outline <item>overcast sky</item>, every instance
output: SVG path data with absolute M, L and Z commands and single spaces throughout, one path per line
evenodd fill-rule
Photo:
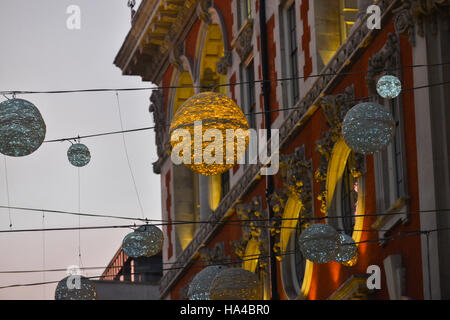
M 123 76 L 120 70 L 113 65 L 113 60 L 130 28 L 130 13 L 125 0 L 16 0 L 0 2 L 0 90 L 56 90 L 93 88 L 150 86 L 138 77 Z M 66 154 L 70 142 L 45 143 L 32 155 L 21 158 L 7 158 L 10 204 L 16 206 L 72 211 L 78 211 L 78 188 L 77 169 L 69 164 Z M 136 217 L 141 214 L 127 164 L 121 134 L 81 140 L 90 148 L 92 159 L 89 165 L 81 169 L 81 212 Z M 120 130 L 115 94 L 110 93 L 38 94 L 17 96 L 33 102 L 39 109 L 47 125 L 47 139 L 53 139 Z M 62 268 L 78 264 L 78 231 L 55 231 L 26 233 L 0 233 L 0 270 L 34 270 Z M 157 159 L 153 130 L 126 134 L 130 158 L 146 217 L 160 220 L 160 178 L 152 172 L 152 162 Z M 85 267 L 105 267 L 121 244 L 123 237 L 130 229 L 81 231 L 82 262 Z M 125 129 L 153 126 L 153 120 L 148 111 L 150 91 L 119 93 Z M 41 286 L 0 289 L 0 299 L 53 299 L 56 284 Z M 27 274 L 0 274 L 0 286 L 59 280 L 65 276 L 65 271 Z M 12 229 L 43 228 L 42 213 L 12 210 Z M 78 217 L 46 213 L 44 221 L 45 227 L 78 227 Z M 81 30 L 69 30 L 65 24 L 69 16 L 66 12 L 68 5 L 78 5 L 81 9 Z M 127 224 L 127 221 L 83 217 L 81 226 L 117 225 Z M 4 157 L 0 154 L 0 205 L 7 205 Z M 9 230 L 8 210 L 0 209 L 0 230 Z M 84 272 L 88 276 L 100 275 L 103 269 Z M 0 101 L 6 100 L 0 95 Z

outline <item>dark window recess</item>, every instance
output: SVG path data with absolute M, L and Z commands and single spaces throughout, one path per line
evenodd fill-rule
M 346 234 L 351 236 L 353 232 L 355 221 L 355 203 L 356 205 L 355 197 L 355 193 L 354 189 L 355 187 L 355 183 L 348 163 L 348 161 L 341 181 L 341 213 L 342 225 Z
M 230 187 L 229 177 L 230 179 L 229 171 L 226 171 L 226 172 L 222 174 L 221 179 L 221 198 L 222 200 L 229 191 Z
M 299 80 L 297 55 L 298 55 L 296 24 L 295 6 L 291 5 L 287 10 L 288 34 L 289 44 L 288 42 L 289 48 L 290 71 L 289 73 L 291 78 L 294 78 L 290 81 L 291 85 L 291 94 L 292 102 L 295 103 L 299 100 Z

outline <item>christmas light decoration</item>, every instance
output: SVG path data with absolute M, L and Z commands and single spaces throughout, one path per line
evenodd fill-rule
M 339 235 L 335 229 L 329 225 L 320 223 L 311 225 L 302 232 L 298 240 L 301 252 L 305 258 L 315 263 L 326 263 L 332 260 L 336 255 L 339 249 Z
M 377 84 L 377 91 L 380 96 L 387 99 L 393 99 L 397 97 L 398 97 L 402 90 L 402 86 L 401 81 L 396 77 L 391 75 L 387 75 L 380 78 Z
M 263 295 L 262 290 L 262 286 L 256 274 L 240 268 L 228 268 L 219 273 L 214 279 L 210 288 L 210 296 L 211 300 L 261 300 Z
M 95 285 L 87 278 L 80 275 L 72 275 L 65 278 L 58 282 L 55 292 L 55 300 L 97 300 L 97 293 Z
M 87 165 L 90 161 L 91 157 L 90 151 L 89 151 L 88 147 L 83 144 L 78 143 L 76 144 L 72 144 L 70 148 L 68 149 L 67 154 L 69 162 L 74 166 L 79 167 L 83 167 Z
M 355 151 L 364 154 L 372 154 L 385 148 L 390 143 L 394 136 L 395 130 L 395 123 L 391 114 L 380 105 L 373 102 L 361 103 L 349 110 L 344 119 L 342 126 L 343 137 L 348 146 Z
M 351 237 L 346 234 L 339 234 L 339 249 L 334 259 L 333 260 L 340 263 L 347 262 L 353 259 L 355 256 L 357 252 L 357 247 L 355 242 L 352 237 Z
M 132 258 L 136 258 L 144 256 L 147 257 L 153 256 L 161 252 L 163 244 L 163 232 L 157 227 L 153 225 L 144 225 L 135 230 L 134 232 L 130 233 L 123 238 L 122 248 L 125 254 Z
M 211 284 L 215 277 L 227 267 L 221 266 L 208 266 L 197 274 L 190 283 L 189 287 L 188 296 L 190 300 L 210 300 L 210 292 Z
M 14 157 L 20 157 L 29 155 L 38 149 L 44 141 L 46 132 L 46 125 L 39 111 L 31 102 L 21 99 L 13 98 L 0 103 L 0 153 Z
M 227 171 L 233 167 L 237 162 L 239 158 L 243 156 L 248 145 L 248 131 L 249 127 L 246 117 L 236 103 L 231 99 L 222 94 L 213 92 L 205 92 L 196 95 L 185 101 L 175 114 L 170 128 L 171 144 L 173 148 L 180 143 L 189 151 L 190 155 L 186 157 L 188 161 L 182 161 L 186 166 L 192 170 L 203 175 L 216 175 Z M 189 141 L 181 141 L 177 135 L 178 129 L 185 129 L 190 133 L 190 137 Z M 233 130 L 237 138 L 227 143 L 227 130 Z M 222 135 L 211 137 L 205 134 L 206 131 L 212 133 L 211 129 Z M 234 147 L 227 158 L 227 146 Z M 208 161 L 206 157 L 213 158 L 215 163 Z M 212 150 L 213 145 L 218 147 Z

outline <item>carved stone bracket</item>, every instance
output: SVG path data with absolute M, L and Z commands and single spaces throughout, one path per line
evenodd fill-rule
M 396 15 L 394 19 L 395 29 L 398 34 L 403 34 L 408 35 L 411 45 L 415 46 L 416 42 L 416 29 L 419 36 L 424 37 L 425 31 L 425 24 L 430 24 L 432 33 L 436 34 L 438 20 L 441 15 L 449 25 L 450 11 L 450 0 L 401 0 L 401 5 L 393 11 Z
M 153 169 L 154 173 L 159 174 L 161 173 L 161 166 L 162 162 L 166 155 L 165 152 L 166 149 L 164 145 L 165 137 L 165 124 L 164 101 L 164 96 L 162 91 L 158 90 L 154 90 L 150 98 L 151 104 L 148 112 L 153 113 L 155 125 L 154 132 L 155 130 L 155 137 L 157 149 L 158 160 L 153 163 Z
M 252 41 L 253 33 L 253 19 L 248 19 L 246 23 L 242 27 L 239 32 L 232 44 L 239 56 L 241 61 L 245 61 L 253 49 Z
M 217 62 L 217 71 L 219 74 L 226 75 L 228 70 L 232 65 L 232 56 L 231 52 L 226 52 L 224 56 Z
M 283 187 L 272 194 L 269 198 L 270 204 L 274 212 L 271 231 L 272 235 L 276 237 L 275 244 L 275 248 L 279 248 L 283 214 L 288 198 L 295 196 L 302 204 L 302 210 L 299 215 L 299 221 L 302 221 L 302 227 L 306 226 L 305 222 L 312 217 L 312 168 L 311 161 L 305 160 L 305 150 L 303 146 L 296 149 L 295 153 L 287 155 L 281 155 L 280 160 L 280 172 L 283 182 Z M 274 251 L 279 252 L 279 250 Z
M 211 16 L 209 12 L 209 8 L 211 8 L 213 4 L 212 5 L 212 0 L 200 0 L 197 7 L 197 13 L 198 17 L 202 20 L 207 24 L 211 24 L 212 23 Z
M 174 65 L 179 71 L 179 72 L 183 72 L 184 70 L 183 61 L 182 63 L 181 56 L 184 55 L 184 46 L 181 42 L 180 44 L 175 45 L 170 52 L 169 59 L 170 63 Z
M 229 264 L 231 260 L 229 256 L 226 255 L 225 247 L 225 243 L 223 242 L 218 242 L 214 248 L 203 247 L 199 249 L 200 257 L 201 258 L 204 265 L 207 266 L 221 264 Z
M 256 241 L 258 244 L 260 255 L 267 256 L 268 252 L 268 244 L 267 233 L 262 231 L 266 230 L 267 222 L 267 214 L 266 210 L 262 210 L 261 203 L 261 197 L 254 197 L 250 203 L 241 203 L 236 205 L 236 211 L 242 226 L 242 235 L 241 240 L 232 242 L 234 252 L 241 260 L 250 259 L 246 257 L 246 251 L 249 241 Z M 258 262 L 258 270 L 264 270 L 267 268 L 267 261 L 261 258 Z

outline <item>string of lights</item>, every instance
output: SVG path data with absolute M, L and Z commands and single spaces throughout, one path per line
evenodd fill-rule
M 106 132 L 93 134 L 84 135 L 80 136 L 81 135 L 70 137 L 45 140 L 44 143 L 62 142 L 69 141 L 75 141 L 81 139 L 93 138 L 112 135 L 145 131 L 151 130 L 156 128 L 156 126 L 151 126 L 147 127 L 144 127 L 132 129 L 113 131 Z M 281 108 L 258 112 L 248 113 L 243 114 L 248 116 L 261 114 L 278 112 L 282 111 L 295 110 L 300 108 L 298 105 L 293 107 Z M 405 92 L 443 85 L 450 84 L 450 82 L 442 82 L 440 83 L 431 84 L 412 88 L 402 89 L 402 92 Z M 345 102 L 353 102 L 366 100 L 377 97 L 375 96 L 368 96 L 342 101 Z M 168 128 L 171 126 L 167 123 L 166 126 Z
M 254 255 L 247 255 L 233 261 L 211 261 L 207 264 L 195 265 L 190 266 L 190 268 L 198 268 L 202 269 L 206 267 L 215 265 L 219 266 L 234 265 L 247 261 L 264 260 L 270 259 L 273 256 L 269 255 L 252 254 Z M 359 241 L 354 243 L 357 244 L 370 243 L 384 241 L 392 241 L 392 240 L 421 235 L 428 235 L 434 232 L 448 231 L 450 228 L 441 228 L 439 229 L 416 231 L 389 237 Z M 4 286 L 1 286 L 0 289 L 5 289 L 17 287 L 26 287 L 59 283 L 60 280 L 56 281 L 52 281 L 21 284 L 16 284 Z M 68 270 L 66 269 L 51 269 L 47 270 L 39 270 L 5 271 L 0 271 L 0 274 L 23 273 L 53 272 L 60 272 Z M 145 274 L 149 272 L 121 272 L 120 275 L 134 275 Z M 294 251 L 286 251 L 275 255 L 279 256 L 287 256 L 297 253 Z M 183 266 L 181 267 L 177 267 L 163 268 L 162 271 L 179 270 L 186 268 Z M 111 276 L 102 274 L 102 275 L 86 277 L 88 279 L 107 278 Z M 103 269 L 103 267 L 91 267 L 82 269 L 85 270 Z M 165 264 L 177 264 L 177 261 L 172 263 L 162 263 Z M 105 267 L 105 270 L 109 268 L 111 267 Z
M 110 92 L 155 90 L 170 89 L 213 89 L 219 87 L 225 87 L 255 83 L 276 82 L 280 82 L 297 80 L 311 78 L 315 78 L 333 76 L 339 76 L 352 75 L 366 73 L 375 71 L 380 72 L 389 72 L 412 68 L 429 67 L 436 67 L 450 64 L 450 62 L 442 62 L 444 63 L 428 64 L 420 64 L 404 66 L 396 68 L 388 68 L 373 70 L 364 70 L 347 72 L 316 74 L 307 76 L 291 77 L 261 80 L 245 81 L 221 84 L 210 86 L 196 86 L 192 85 L 174 86 L 157 86 L 145 87 L 123 88 L 98 88 L 82 89 L 60 90 L 45 90 L 41 91 L 23 90 L 18 90 L 0 91 L 0 95 L 12 95 L 14 96 L 20 94 L 24 95 L 27 94 L 57 94 L 80 93 Z

